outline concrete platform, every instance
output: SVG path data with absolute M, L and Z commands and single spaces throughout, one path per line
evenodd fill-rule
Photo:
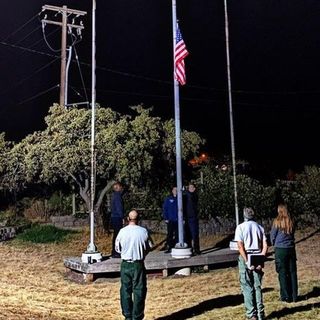
M 194 256 L 184 259 L 176 259 L 171 257 L 171 254 L 167 254 L 162 251 L 153 251 L 148 254 L 145 260 L 145 266 L 148 272 L 162 272 L 162 277 L 167 277 L 171 271 L 189 267 L 198 267 L 203 266 L 206 271 L 212 266 L 227 263 L 231 263 L 237 260 L 239 253 L 228 248 L 223 249 L 213 249 L 203 250 L 201 255 Z M 91 264 L 85 263 L 82 262 L 80 257 L 70 257 L 63 260 L 67 273 L 76 273 L 81 274 L 85 282 L 89 282 L 100 276 L 108 277 L 115 274 L 119 274 L 121 259 L 108 257 L 104 257 L 103 261 Z

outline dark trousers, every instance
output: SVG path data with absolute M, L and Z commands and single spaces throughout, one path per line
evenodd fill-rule
M 122 313 L 126 320 L 142 320 L 144 317 L 145 300 L 147 291 L 146 280 L 146 273 L 143 261 L 130 262 L 122 261 L 121 264 L 121 280 L 120 297 L 121 303 Z
M 118 234 L 120 230 L 123 226 L 123 219 L 121 218 L 115 217 L 111 217 L 111 226 L 112 226 L 114 233 L 113 231 L 112 246 L 112 255 L 118 254 L 115 250 L 115 241 Z
M 176 244 L 178 241 L 178 222 L 176 221 L 172 221 L 169 220 L 168 224 L 167 222 L 167 236 L 166 245 L 167 249 L 169 249 L 174 248 Z
M 189 217 L 187 220 L 186 228 L 187 228 L 186 234 L 187 236 L 187 243 L 192 247 L 195 252 L 199 252 L 200 251 L 199 240 L 199 223 L 197 218 L 195 217 Z
M 297 270 L 296 261 L 296 252 L 294 247 L 292 248 L 275 248 L 275 259 L 276 269 L 278 276 L 280 287 L 280 296 L 281 300 L 290 302 L 297 300 L 298 292 Z

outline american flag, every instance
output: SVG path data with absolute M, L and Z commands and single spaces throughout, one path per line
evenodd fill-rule
M 184 58 L 189 54 L 183 39 L 178 24 L 177 27 L 176 34 L 175 55 L 175 76 L 176 80 L 181 84 L 179 85 L 184 85 L 186 84 L 186 80 L 185 67 Z

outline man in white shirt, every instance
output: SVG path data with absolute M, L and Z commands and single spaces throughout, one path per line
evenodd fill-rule
M 126 320 L 142 320 L 144 317 L 144 311 L 147 288 L 146 283 L 146 272 L 144 264 L 144 259 L 148 250 L 150 249 L 151 243 L 146 229 L 138 225 L 139 215 L 137 211 L 133 210 L 128 214 L 128 225 L 120 230 L 115 241 L 115 248 L 117 252 L 121 254 L 121 281 L 120 296 L 122 312 Z
M 240 253 L 238 262 L 241 288 L 244 298 L 244 302 L 246 310 L 246 315 L 248 319 L 255 320 L 263 320 L 265 317 L 261 286 L 262 282 L 263 273 L 262 269 L 263 265 L 263 261 L 261 261 L 261 256 L 265 256 L 267 252 L 267 240 L 265 235 L 264 228 L 254 221 L 254 212 L 252 208 L 244 208 L 244 217 L 245 221 L 237 226 L 235 233 L 235 241 L 237 241 L 239 252 Z M 254 264 L 250 263 L 250 255 L 257 258 L 258 263 Z

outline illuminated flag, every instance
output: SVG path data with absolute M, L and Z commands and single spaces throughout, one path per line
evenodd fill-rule
M 176 34 L 175 55 L 175 76 L 176 80 L 181 84 L 179 85 L 184 85 L 186 84 L 186 80 L 185 67 L 184 58 L 189 54 L 183 39 L 178 24 L 177 27 Z

